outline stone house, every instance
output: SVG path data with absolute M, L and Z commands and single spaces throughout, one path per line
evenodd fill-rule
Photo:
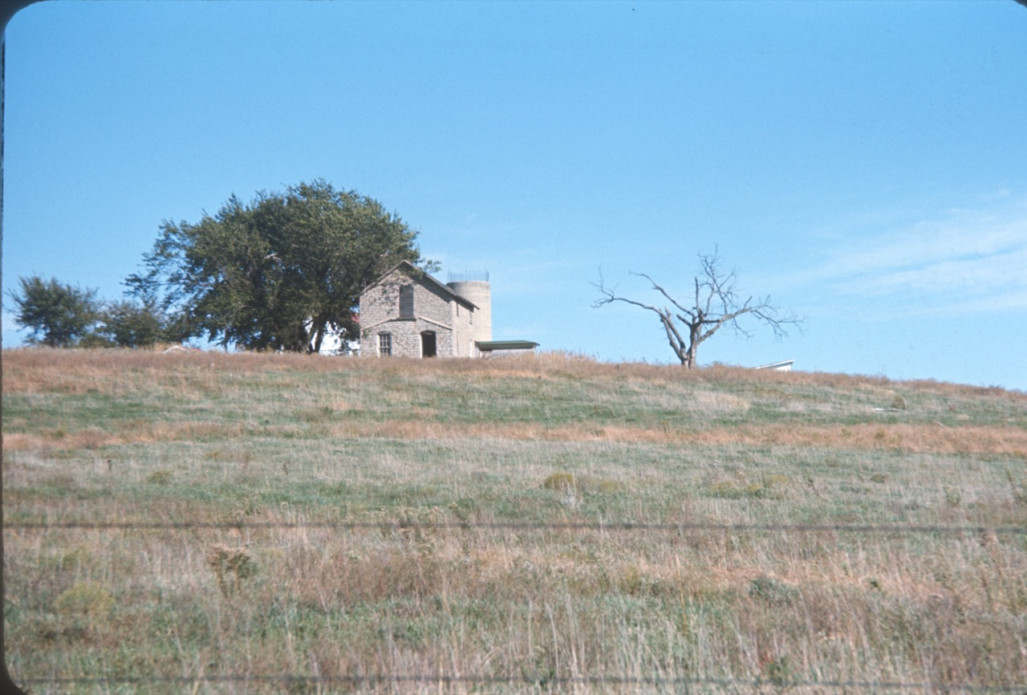
M 405 260 L 385 273 L 360 294 L 359 317 L 361 328 L 360 352 L 362 356 L 445 357 L 476 357 L 482 354 L 479 345 L 490 346 L 492 340 L 490 287 L 488 282 L 477 280 L 443 283 Z

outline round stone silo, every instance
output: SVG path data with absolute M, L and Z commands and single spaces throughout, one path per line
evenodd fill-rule
M 447 286 L 457 294 L 476 305 L 477 309 L 474 314 L 472 326 L 473 341 L 492 341 L 491 302 L 491 290 L 486 273 L 485 280 L 469 279 L 454 280 L 447 283 Z

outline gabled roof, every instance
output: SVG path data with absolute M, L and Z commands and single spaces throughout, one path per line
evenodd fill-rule
M 409 261 L 403 260 L 384 273 L 375 281 L 360 292 L 361 296 L 376 286 L 380 284 L 388 277 L 394 273 L 399 271 L 411 276 L 427 285 L 434 287 L 444 295 L 473 310 L 477 310 L 479 307 L 454 291 L 448 286 L 438 280 Z

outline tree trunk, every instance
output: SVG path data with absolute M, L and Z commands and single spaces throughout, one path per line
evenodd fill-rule
M 687 354 L 686 368 L 691 369 L 696 365 L 697 346 L 698 345 L 694 344 L 689 347 Z
M 700 334 L 702 325 L 697 321 L 689 325 L 689 343 L 687 353 L 687 368 L 691 369 L 696 366 L 698 346 L 702 339 Z

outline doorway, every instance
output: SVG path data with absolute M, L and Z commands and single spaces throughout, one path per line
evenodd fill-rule
M 423 358 L 433 358 L 437 356 L 437 348 L 436 333 L 433 331 L 421 331 L 422 355 Z

